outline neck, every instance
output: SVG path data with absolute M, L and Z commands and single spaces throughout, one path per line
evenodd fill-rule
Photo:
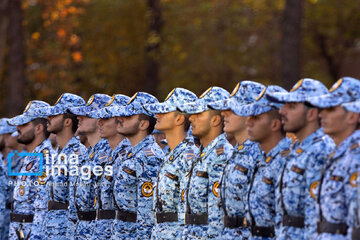
M 234 136 L 236 140 L 236 141 L 238 144 L 242 144 L 244 142 L 248 139 L 248 135 L 246 127 L 245 129 L 239 132 L 234 134 Z
M 206 147 L 217 137 L 222 133 L 221 129 L 211 129 L 209 133 L 205 136 L 201 137 L 200 140 L 201 145 L 205 148 Z
M 88 134 L 86 136 L 90 146 L 93 147 L 99 142 L 101 138 L 100 135 L 99 131 L 95 131 L 94 133 Z
M 56 140 L 59 146 L 63 149 L 64 149 L 64 148 L 69 141 L 74 135 L 71 130 L 67 131 L 66 130 L 65 128 L 64 130 L 56 134 Z
M 167 142 L 170 149 L 171 150 L 173 150 L 177 146 L 185 139 L 187 135 L 185 131 L 184 131 L 182 127 L 180 128 L 175 128 L 168 131 L 164 131 L 164 132 L 166 136 Z
M 351 135 L 353 134 L 356 129 L 349 128 L 344 131 L 343 131 L 338 134 L 334 135 L 330 135 L 332 138 L 336 146 L 340 145 L 343 141 Z
M 115 134 L 115 135 L 108 138 L 107 139 L 108 142 L 112 150 L 114 150 L 117 146 L 124 138 L 124 136 L 120 134 Z
M 280 132 L 279 132 L 271 135 L 267 138 L 260 142 L 260 146 L 261 148 L 266 154 L 272 150 L 284 137 Z
M 295 134 L 300 143 L 301 142 L 310 135 L 320 128 L 320 127 L 317 121 L 316 121 L 306 124 L 306 126 L 297 132 Z
M 42 143 L 45 139 L 46 138 L 42 137 L 37 136 L 30 144 L 25 145 L 25 149 L 30 153 L 33 152 L 36 147 Z
M 133 147 L 137 145 L 139 143 L 147 136 L 147 132 L 145 131 L 139 131 L 137 134 L 130 137 L 127 137 L 130 142 L 132 146 Z

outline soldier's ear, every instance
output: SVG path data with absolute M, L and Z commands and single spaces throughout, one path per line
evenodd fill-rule
M 35 129 L 35 135 L 38 135 L 44 132 L 44 125 L 40 124 L 38 124 L 36 125 L 34 131 Z
M 319 115 L 319 109 L 317 108 L 310 108 L 306 113 L 306 120 L 309 122 L 318 121 Z
M 139 130 L 144 131 L 149 127 L 150 123 L 148 120 L 141 120 L 139 126 L 138 125 Z
M 359 121 L 359 114 L 357 113 L 352 112 L 348 112 L 348 124 L 354 125 L 358 126 L 357 125 Z
M 222 118 L 221 116 L 217 114 L 218 115 L 213 115 L 211 118 L 210 124 L 212 127 L 216 127 L 222 124 L 223 120 L 222 122 Z
M 69 126 L 72 127 L 72 119 L 68 118 L 67 117 L 64 121 L 64 126 L 69 127 Z
M 184 124 L 186 118 L 185 117 L 183 114 L 177 114 L 175 118 L 175 124 L 178 126 L 182 125 L 183 124 Z

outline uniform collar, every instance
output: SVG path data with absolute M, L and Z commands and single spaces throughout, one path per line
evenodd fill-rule
M 183 146 L 189 144 L 187 143 L 192 143 L 194 144 L 193 138 L 192 136 L 188 136 L 180 143 L 179 143 L 171 152 L 169 148 L 167 155 L 169 160 L 172 161 L 178 157 L 179 155 L 183 153 Z
M 132 155 L 135 155 L 146 147 L 149 146 L 149 147 L 156 142 L 155 141 L 155 140 L 153 136 L 151 135 L 147 135 L 143 140 L 133 147 L 131 151 Z
M 211 152 L 213 152 L 214 148 L 221 142 L 223 142 L 227 141 L 225 133 L 223 133 L 216 137 L 209 145 L 204 148 L 201 145 L 200 151 L 200 155 L 201 159 L 204 159 L 208 157 Z
M 45 140 L 36 147 L 33 151 L 33 153 L 37 153 L 42 152 L 43 149 L 48 148 L 50 151 L 51 147 L 51 144 L 49 139 L 47 139 Z
M 334 159 L 338 158 L 344 154 L 354 142 L 358 141 L 360 137 L 360 130 L 357 130 L 355 131 L 341 143 L 336 147 L 334 151 L 330 156 L 330 157 Z
M 289 148 L 291 144 L 291 139 L 285 137 L 279 141 L 277 145 L 266 154 L 264 160 L 266 163 L 270 163 L 278 154 L 285 150 Z

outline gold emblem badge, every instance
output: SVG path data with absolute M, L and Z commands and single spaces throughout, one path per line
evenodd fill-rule
M 23 196 L 25 192 L 25 188 L 22 184 L 19 189 L 19 192 L 20 196 Z
M 115 96 L 114 94 L 107 104 L 105 104 L 105 107 L 109 107 L 107 106 L 111 105 L 115 98 Z
M 138 94 L 138 92 L 136 92 L 131 98 L 127 104 L 128 104 L 132 103 Z
M 350 178 L 350 185 L 353 187 L 357 187 L 358 184 L 357 183 L 358 172 L 356 172 L 352 174 Z
M 244 145 L 242 144 L 238 146 L 238 150 L 242 150 L 244 147 Z
M 86 105 L 87 106 L 89 106 L 93 103 L 94 99 L 94 95 L 92 95 L 88 101 Z
M 27 112 L 29 109 L 31 105 L 31 101 L 30 100 L 25 108 L 24 112 L 23 113 Z
M 171 97 L 174 92 L 176 88 L 174 88 L 168 95 L 165 99 L 164 101 L 166 101 Z
M 316 188 L 318 187 L 319 181 L 317 181 L 313 182 L 310 186 L 310 194 L 313 199 L 316 199 Z
M 267 88 L 268 87 L 265 87 L 256 99 L 256 101 L 259 101 L 264 95 Z
M 185 189 L 183 189 L 181 193 L 181 200 L 183 203 L 185 196 Z
M 213 88 L 211 87 L 207 89 L 199 98 L 203 98 L 208 92 L 211 92 L 209 91 Z
M 42 176 L 38 176 L 38 181 L 40 185 L 43 185 L 47 182 L 45 180 L 47 176 L 45 171 L 44 173 L 43 171 L 43 175 Z
M 219 193 L 219 183 L 217 182 L 216 181 L 213 185 L 212 191 L 215 196 L 218 197 Z
M 142 195 L 145 197 L 149 197 L 153 195 L 153 184 L 150 182 L 144 182 L 146 183 L 142 184 L 141 189 Z
M 61 100 L 63 96 L 63 94 L 62 94 L 55 103 L 54 105 L 57 105 L 55 104 L 59 103 L 60 99 Z

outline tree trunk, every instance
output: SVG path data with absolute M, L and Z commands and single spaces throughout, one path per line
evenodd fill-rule
M 5 51 L 6 36 L 7 20 L 7 12 L 8 0 L 0 0 L 0 73 L 3 71 L 3 67 Z M 0 77 L 1 79 L 1 74 Z
M 282 84 L 285 89 L 289 89 L 300 79 L 301 73 L 301 27 L 303 7 L 303 0 L 286 0 L 285 8 L 283 13 L 282 34 L 282 48 L 281 52 L 282 68 Z
M 145 87 L 145 91 L 152 94 L 156 96 L 158 92 L 157 89 L 160 81 L 159 78 L 159 72 L 160 66 L 159 61 L 161 40 L 160 35 L 163 22 L 162 21 L 162 17 L 160 4 L 160 0 L 148 0 L 148 19 L 149 24 L 147 36 L 146 50 L 145 56 L 146 66 Z
M 8 112 L 9 118 L 22 112 L 24 104 L 24 92 L 25 70 L 25 59 L 24 36 L 22 23 L 23 19 L 23 12 L 21 6 L 22 0 L 9 0 L 9 25 L 8 29 L 9 43 L 9 71 L 8 94 L 8 100 L 7 104 L 8 108 Z

